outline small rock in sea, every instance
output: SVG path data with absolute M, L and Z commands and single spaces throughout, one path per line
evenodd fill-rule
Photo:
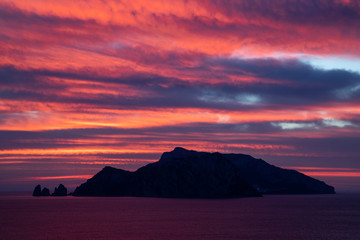
M 42 196 L 41 185 L 37 185 L 34 189 L 33 192 L 33 196 Z
M 67 188 L 62 184 L 61 184 L 56 188 L 55 186 L 54 194 L 53 192 L 52 196 L 67 196 Z
M 50 196 L 50 192 L 48 188 L 44 187 L 41 192 L 41 196 Z
M 49 189 L 45 187 L 41 190 L 41 185 L 39 184 L 34 188 L 33 195 L 34 196 L 50 196 L 50 191 Z

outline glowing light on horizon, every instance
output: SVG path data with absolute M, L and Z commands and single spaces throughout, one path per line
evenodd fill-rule
M 110 153 L 114 154 L 119 153 L 154 153 L 154 149 L 143 149 L 139 150 L 134 147 L 134 149 L 110 149 L 112 148 L 106 149 L 105 148 L 101 149 L 92 148 L 90 149 L 75 149 L 77 148 L 69 149 L 64 148 L 62 149 L 24 149 L 4 150 L 0 150 L 0 154 L 3 155 L 15 154 L 18 155 L 33 155 L 31 156 L 40 155 L 70 155 L 89 154 Z
M 360 172 L 326 172 L 308 171 L 299 171 L 306 175 L 308 175 L 314 177 L 360 177 Z
M 32 180 L 48 180 L 65 179 L 88 179 L 94 176 L 92 175 L 67 175 L 63 176 L 50 176 L 34 177 L 30 177 L 27 179 Z
M 315 177 L 360 177 L 360 169 L 354 168 L 338 168 L 332 167 L 334 168 L 328 167 L 296 167 L 293 166 L 289 167 L 282 167 L 285 168 L 297 170 L 303 174 Z

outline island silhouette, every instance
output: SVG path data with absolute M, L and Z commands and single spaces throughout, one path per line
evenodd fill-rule
M 241 154 L 229 154 L 202 152 L 177 147 L 172 151 L 163 153 L 159 161 L 151 163 L 132 172 L 107 166 L 91 178 L 76 188 L 72 195 L 75 196 L 124 196 L 147 197 L 184 198 L 226 198 L 249 197 L 257 197 L 263 194 L 331 194 L 335 193 L 334 187 L 330 186 L 323 182 L 293 170 L 283 169 L 270 164 L 261 159 L 256 159 L 249 155 Z

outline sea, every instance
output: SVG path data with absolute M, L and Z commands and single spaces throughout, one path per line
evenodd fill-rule
M 6 240 L 35 239 L 33 240 L 66 239 L 87 240 L 91 239 L 158 240 L 225 239 L 282 240 L 294 240 L 298 239 L 311 240 L 360 240 L 360 194 L 344 194 L 329 195 L 268 195 L 256 198 L 218 199 L 175 199 L 153 198 L 117 197 L 33 197 L 29 195 L 0 195 L 0 240 Z

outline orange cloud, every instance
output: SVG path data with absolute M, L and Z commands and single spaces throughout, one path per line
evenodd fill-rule
M 169 3 L 165 1 L 152 1 L 152 5 L 145 1 L 124 1 L 120 3 L 112 1 L 60 1 L 46 1 L 26 2 L 18 0 L 14 1 L 3 1 L 2 6 L 28 17 L 34 14 L 44 18 L 55 18 L 53 25 L 39 21 L 28 30 L 24 28 L 15 30 L 7 27 L 8 36 L 19 40 L 18 44 L 7 43 L 6 49 L 12 48 L 25 54 L 21 64 L 7 54 L 2 59 L 2 64 L 12 64 L 24 68 L 39 68 L 44 67 L 52 69 L 69 68 L 78 68 L 83 66 L 109 69 L 121 66 L 135 68 L 140 67 L 125 60 L 100 54 L 94 52 L 116 43 L 124 44 L 133 47 L 145 45 L 154 47 L 160 51 L 168 50 L 177 51 L 191 51 L 215 55 L 228 55 L 240 50 L 252 55 L 266 55 L 278 52 L 291 53 L 335 54 L 360 54 L 360 47 L 355 28 L 351 28 L 340 20 L 335 22 L 347 28 L 347 37 L 343 37 L 343 31 L 328 24 L 309 24 L 275 6 L 282 6 L 281 2 L 274 1 L 274 9 L 270 9 L 268 15 L 264 15 L 254 12 L 247 12 L 246 5 L 239 2 L 225 6 L 219 6 L 204 2 L 173 1 Z M 77 39 L 81 39 L 84 45 L 78 46 Z M 19 30 L 23 32 L 22 39 L 18 39 Z M 262 7 L 254 3 L 254 9 Z M 324 5 L 324 11 L 332 11 Z M 304 2 L 305 7 L 312 7 Z M 280 16 L 288 18 L 282 20 Z

